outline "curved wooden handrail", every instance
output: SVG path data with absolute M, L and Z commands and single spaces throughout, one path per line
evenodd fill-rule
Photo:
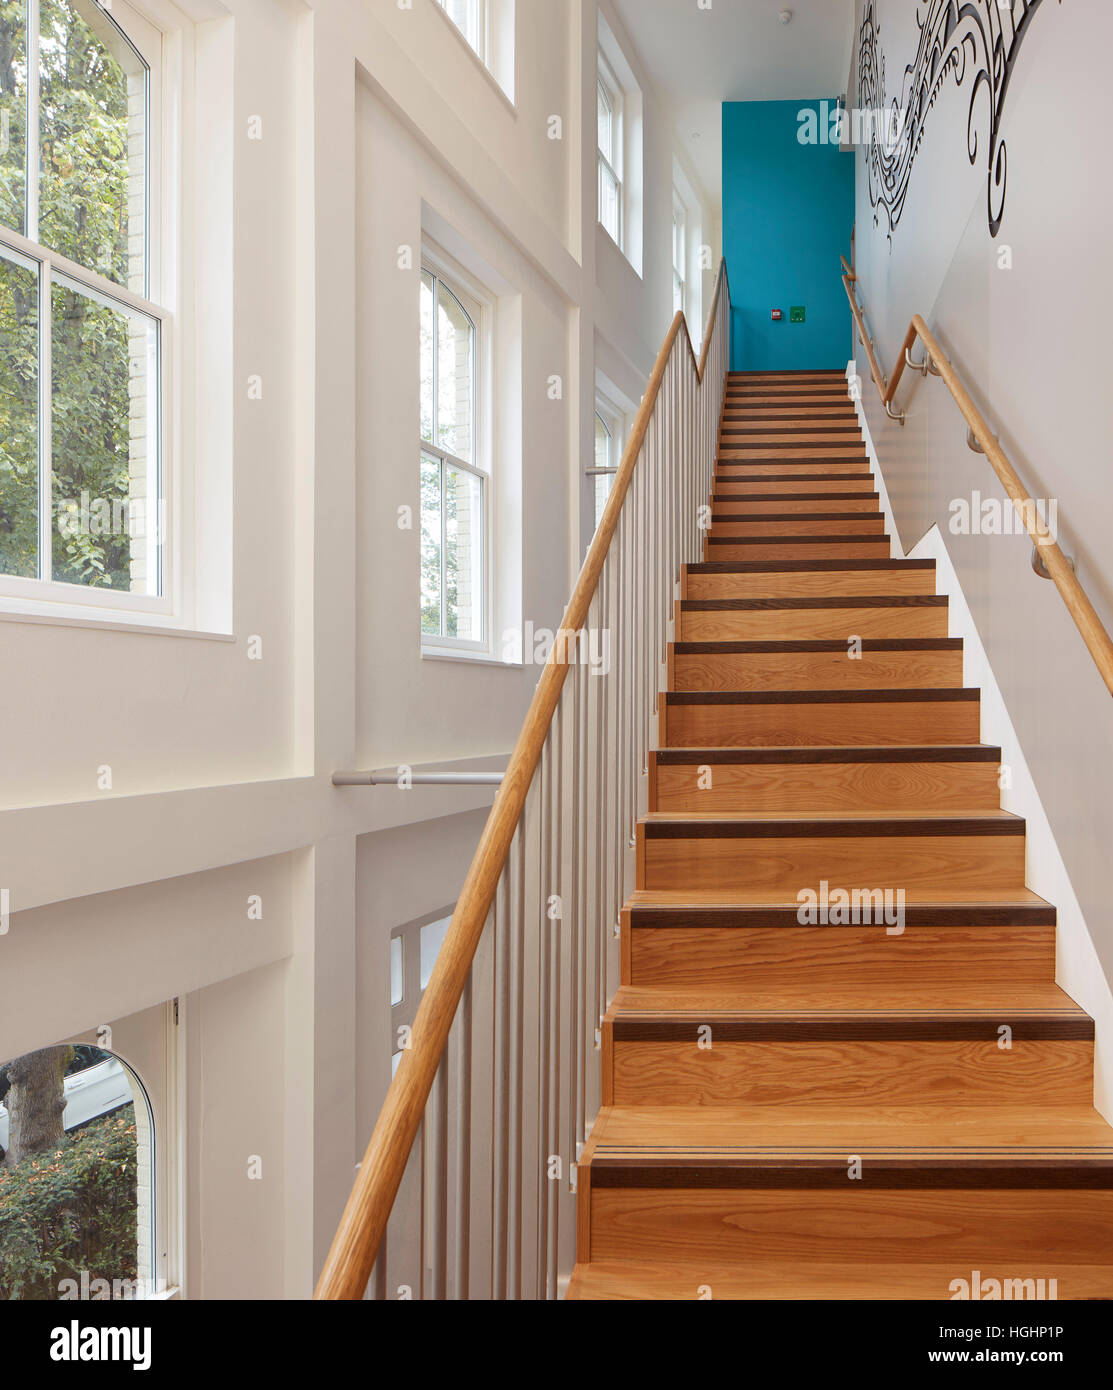
M 1040 522 L 1037 509 L 1006 454 L 974 402 L 963 381 L 924 320 L 918 313 L 912 318 L 893 373 L 888 379 L 882 373 L 852 283 L 857 277 L 844 260 L 842 280 L 882 403 L 891 415 L 892 404 L 917 339 L 921 340 L 930 362 L 947 387 L 973 435 L 1017 509 L 1047 573 L 1056 586 L 1108 690 L 1113 694 L 1113 640 L 1101 621 L 1066 555 Z
M 454 911 L 450 925 L 412 1027 L 409 1044 L 389 1088 L 314 1294 L 317 1299 L 361 1300 L 447 1043 L 451 1028 L 574 653 L 572 643 L 556 642 L 546 663 Z M 660 350 L 609 497 L 562 621 L 563 632 L 578 632 L 585 625 L 676 340 L 682 328 L 701 384 L 727 270 L 721 261 L 701 359 L 697 361 L 684 313 L 677 313 Z

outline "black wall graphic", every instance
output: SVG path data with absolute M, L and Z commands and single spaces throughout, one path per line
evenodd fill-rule
M 918 0 L 919 43 L 915 61 L 906 67 L 899 97 L 886 96 L 885 63 L 878 42 L 880 30 L 874 11 L 874 0 L 868 2 L 859 37 L 858 108 L 884 114 L 884 125 L 892 139 L 873 129 L 866 152 L 869 194 L 876 226 L 881 226 L 884 215 L 889 242 L 902 216 L 914 162 L 924 138 L 928 117 L 949 75 L 953 74 L 956 88 L 968 90 L 967 152 L 971 166 L 982 160 L 987 169 L 987 206 L 990 235 L 995 237 L 1002 224 L 1006 198 L 1008 156 L 1001 128 L 1010 81 L 1023 43 L 1044 0 L 1012 0 L 1012 8 L 999 8 L 999 0 Z

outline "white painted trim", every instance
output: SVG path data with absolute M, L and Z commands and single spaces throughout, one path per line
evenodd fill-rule
M 886 531 L 891 538 L 891 558 L 906 558 L 904 552 L 890 499 L 887 490 L 879 458 L 875 449 L 861 395 L 864 386 L 861 378 L 857 377 L 855 361 L 851 358 L 846 373 L 858 420 L 862 431 L 874 487 L 879 492 L 879 505 L 886 521 Z M 852 387 L 856 379 L 858 383 L 857 394 Z

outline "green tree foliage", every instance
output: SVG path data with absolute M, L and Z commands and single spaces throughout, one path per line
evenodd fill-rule
M 51 342 L 53 579 L 101 587 L 129 588 L 131 548 L 123 507 L 129 497 L 130 367 L 129 316 L 57 276 L 51 288 L 53 327 Z M 129 280 L 129 177 L 143 178 L 144 153 L 128 149 L 128 79 L 120 59 L 137 68 L 122 46 L 93 31 L 68 0 L 40 0 L 39 242 L 120 285 Z M 39 438 L 38 284 L 35 272 L 12 260 L 0 260 L 0 572 L 32 576 L 37 573 Z M 7 111 L 8 149 L 0 158 L 0 222 L 19 231 L 25 226 L 26 90 L 27 48 L 23 0 L 0 0 L 0 115 Z
M 134 1280 L 137 1276 L 137 1141 L 133 1103 L 68 1134 L 63 1144 L 54 1152 L 31 1156 L 10 1170 L 0 1168 L 0 1299 L 57 1299 L 62 1279 L 79 1279 L 83 1270 L 93 1279 Z

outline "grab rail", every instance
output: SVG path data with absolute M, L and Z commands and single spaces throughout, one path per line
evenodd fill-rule
M 913 316 L 891 377 L 884 376 L 853 285 L 858 276 L 842 257 L 842 281 L 879 395 L 888 417 L 904 425 L 905 413 L 893 411 L 893 402 L 906 368 L 941 377 L 968 425 L 968 445 L 977 452 L 984 453 L 1017 510 L 1034 545 L 1033 569 L 1054 582 L 1108 690 L 1113 694 L 1113 642 L 1076 575 L 1072 559 L 1068 558 L 1040 519 L 1036 503 L 1027 492 L 1006 453 L 975 404 L 961 378 L 921 315 Z M 912 351 L 918 338 L 927 352 L 923 362 L 913 361 Z

